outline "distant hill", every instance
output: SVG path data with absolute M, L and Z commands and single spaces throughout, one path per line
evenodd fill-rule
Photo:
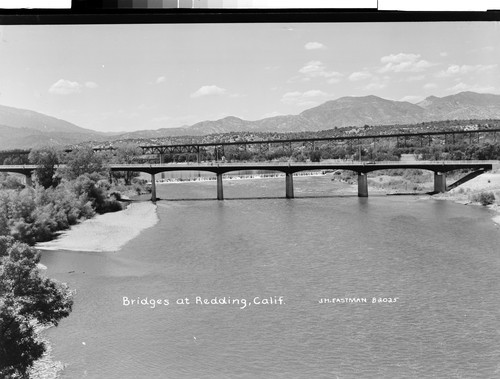
M 329 101 L 321 105 L 303 112 L 299 115 L 316 125 L 317 130 L 328 129 L 335 127 L 373 125 L 394 124 L 413 123 L 421 121 L 425 118 L 425 110 L 419 106 L 408 102 L 403 102 L 387 100 L 376 96 L 368 96 L 364 97 L 343 97 L 333 101 Z
M 15 108 L 0 105 L 0 149 L 28 148 L 47 145 L 67 145 L 92 140 L 100 141 L 106 139 L 106 134 L 91 130 L 79 127 L 69 122 L 29 110 Z
M 337 127 L 355 127 L 385 125 L 410 124 L 432 121 L 480 119 L 500 119 L 500 95 L 461 92 L 455 95 L 443 97 L 430 96 L 417 104 L 406 102 L 388 100 L 376 96 L 352 97 L 344 97 L 326 102 L 318 106 L 308 109 L 297 115 L 276 116 L 254 121 L 245 120 L 232 116 L 212 121 L 203 121 L 190 126 L 136 131 L 120 134 L 103 133 L 79 127 L 69 122 L 28 110 L 0 106 L 0 149 L 29 148 L 41 145 L 67 145 L 90 141 L 98 142 L 117 139 L 146 139 L 179 136 L 199 136 L 217 133 L 242 132 L 301 132 L 327 130 Z
M 431 96 L 416 105 L 424 109 L 427 120 L 444 120 L 449 119 L 453 120 L 460 119 L 488 119 L 499 118 L 500 110 L 500 95 L 482 94 L 471 92 L 461 92 L 461 93 L 441 98 Z
M 439 98 L 432 95 L 418 104 L 384 99 L 376 96 L 352 97 L 344 97 L 326 102 L 316 107 L 308 109 L 297 115 L 289 115 L 279 116 L 253 121 L 249 121 L 234 117 L 228 117 L 213 121 L 205 121 L 181 128 L 165 128 L 154 131 L 143 131 L 131 132 L 120 136 L 120 138 L 154 138 L 187 135 L 197 136 L 218 133 L 241 132 L 293 132 L 326 130 L 338 127 L 361 127 L 365 125 L 380 125 L 413 124 L 432 121 L 480 119 L 500 119 L 500 95 L 482 94 L 471 92 L 463 92 L 458 94 Z

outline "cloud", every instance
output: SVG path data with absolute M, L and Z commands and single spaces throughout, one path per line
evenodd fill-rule
M 212 95 L 221 95 L 226 94 L 227 90 L 223 88 L 221 88 L 215 85 L 208 85 L 200 87 L 197 91 L 196 91 L 190 95 L 191 98 L 195 98 Z
M 81 93 L 84 88 L 90 89 L 94 89 L 98 87 L 97 83 L 89 81 L 82 84 L 64 79 L 60 79 L 49 88 L 48 92 L 52 94 L 59 95 L 69 95 L 79 93 Z
M 317 104 L 322 101 L 325 101 L 329 96 L 326 92 L 319 90 L 311 90 L 304 92 L 294 91 L 285 93 L 282 97 L 280 101 L 287 105 L 300 106 L 312 106 Z
M 319 61 L 310 61 L 303 67 L 298 72 L 303 75 L 303 77 L 308 79 L 313 78 L 324 78 L 328 79 L 328 83 L 335 83 L 339 81 L 343 76 L 341 73 L 333 71 L 328 71 L 323 63 Z
M 402 72 L 418 72 L 423 71 L 427 68 L 431 67 L 433 64 L 425 60 L 420 59 L 420 54 L 412 54 L 400 53 L 398 54 L 392 54 L 385 56 L 381 58 L 381 63 L 385 65 L 378 70 L 382 73 L 389 72 L 393 72 L 397 73 Z
M 49 93 L 59 95 L 68 95 L 72 94 L 79 93 L 81 92 L 81 88 L 82 86 L 77 82 L 73 82 L 68 80 L 62 79 L 60 79 L 49 88 Z
M 425 89 L 432 89 L 437 88 L 437 84 L 433 83 L 427 83 L 422 87 Z
M 161 76 L 157 78 L 155 82 L 157 83 L 155 84 L 159 84 L 165 82 L 166 78 L 165 76 Z
M 350 75 L 349 75 L 348 79 L 352 81 L 359 81 L 368 79 L 373 77 L 373 74 L 365 70 L 366 71 L 362 71 L 354 72 Z
M 448 77 L 467 74 L 472 73 L 483 72 L 487 72 L 492 70 L 496 68 L 498 64 L 484 65 L 480 64 L 476 65 L 458 65 L 454 64 L 449 66 L 446 70 L 443 70 L 436 74 L 436 77 Z
M 85 83 L 85 87 L 89 88 L 90 89 L 94 89 L 98 87 L 97 83 L 89 81 Z
M 310 42 L 306 43 L 305 46 L 304 46 L 306 50 L 311 50 L 326 49 L 326 46 L 321 43 L 317 42 Z

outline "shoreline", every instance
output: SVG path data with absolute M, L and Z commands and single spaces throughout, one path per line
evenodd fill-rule
M 156 211 L 156 205 L 150 202 L 131 202 L 126 208 L 120 211 L 98 215 L 90 219 L 85 220 L 80 223 L 61 233 L 56 239 L 49 241 L 35 244 L 35 248 L 41 250 L 63 250 L 93 252 L 110 252 L 117 251 L 128 242 L 139 235 L 142 231 L 155 225 L 159 220 Z
M 95 216 L 78 224 L 63 232 L 54 240 L 39 243 L 34 246 L 40 250 L 63 250 L 93 252 L 108 252 L 117 251 L 128 242 L 139 235 L 142 231 L 153 226 L 159 221 L 156 210 L 156 205 L 148 201 L 130 203 L 124 210 Z M 500 172 L 488 172 L 477 177 L 448 192 L 434 195 L 427 195 L 422 198 L 453 201 L 460 204 L 470 205 L 480 205 L 471 200 L 471 196 L 484 192 L 493 192 L 496 196 L 495 203 L 487 207 L 498 214 L 493 217 L 495 223 L 500 224 Z M 225 180 L 258 180 L 280 178 L 285 175 L 281 173 L 271 173 L 267 174 L 258 174 L 231 176 Z M 215 178 L 205 177 L 184 180 L 170 179 L 163 181 L 156 181 L 157 184 L 207 182 L 212 182 Z M 384 192 L 388 195 L 393 195 L 399 192 L 388 188 L 372 187 L 370 191 L 379 194 Z M 325 176 L 329 173 L 321 172 L 307 172 L 299 176 Z M 340 182 L 347 184 L 355 190 L 357 185 L 345 181 L 336 179 Z M 423 195 L 415 192 L 415 196 Z
M 65 366 L 61 361 L 55 361 L 52 352 L 52 346 L 50 342 L 44 334 L 44 331 L 52 327 L 51 326 L 45 327 L 38 326 L 34 328 L 36 333 L 39 341 L 43 341 L 45 345 L 45 351 L 41 358 L 34 362 L 33 366 L 30 369 L 28 375 L 30 379 L 54 379 L 58 378 L 60 373 L 64 370 Z
M 469 205 L 486 207 L 497 214 L 492 217 L 493 222 L 500 225 L 500 172 L 496 171 L 497 172 L 489 172 L 482 174 L 471 180 L 448 192 L 429 196 L 431 199 L 452 201 L 459 204 L 465 205 Z M 479 203 L 472 200 L 473 196 L 483 192 L 492 192 L 495 196 L 495 202 L 490 205 L 484 206 Z

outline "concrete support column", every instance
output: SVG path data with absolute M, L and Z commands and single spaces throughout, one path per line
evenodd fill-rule
M 159 154 L 160 158 L 160 164 L 164 164 L 164 154 L 159 153 L 161 154 Z M 165 177 L 165 173 L 163 172 L 161 172 L 161 179 L 164 179 Z
M 445 173 L 435 172 L 434 175 L 434 191 L 439 193 L 443 193 L 446 192 L 446 175 Z
M 222 200 L 224 199 L 223 192 L 223 188 L 222 173 L 217 173 L 217 198 L 218 200 Z
M 156 202 L 157 197 L 156 196 L 156 187 L 155 174 L 152 173 L 151 176 L 151 196 L 152 194 L 151 199 L 154 202 Z
M 293 179 L 293 173 L 286 173 L 286 198 L 290 199 L 294 198 Z
M 32 175 L 31 171 L 29 174 L 25 174 L 26 180 L 26 186 L 29 187 L 33 187 Z
M 365 173 L 358 173 L 358 197 L 368 197 L 368 189 L 367 174 Z

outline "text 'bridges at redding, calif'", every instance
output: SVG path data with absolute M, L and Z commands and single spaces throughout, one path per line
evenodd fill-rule
M 368 185 L 367 174 L 373 171 L 395 169 L 413 169 L 428 170 L 434 172 L 434 193 L 446 192 L 483 173 L 500 167 L 500 161 L 424 161 L 398 162 L 368 162 L 314 163 L 282 162 L 260 163 L 256 162 L 248 163 L 202 163 L 180 164 L 111 164 L 109 167 L 111 171 L 127 171 L 147 173 L 151 175 L 152 193 L 152 200 L 156 201 L 156 174 L 172 171 L 202 171 L 215 173 L 217 180 L 217 200 L 223 200 L 223 175 L 231 172 L 253 170 L 280 172 L 285 174 L 285 189 L 286 198 L 294 198 L 293 179 L 293 174 L 302 171 L 335 170 L 347 170 L 357 173 L 358 185 L 358 197 L 368 197 Z M 37 166 L 33 165 L 0 165 L 0 171 L 20 173 L 25 175 L 27 185 L 31 185 L 32 181 L 31 177 Z M 446 173 L 456 170 L 472 170 L 468 174 L 450 185 L 446 185 Z

